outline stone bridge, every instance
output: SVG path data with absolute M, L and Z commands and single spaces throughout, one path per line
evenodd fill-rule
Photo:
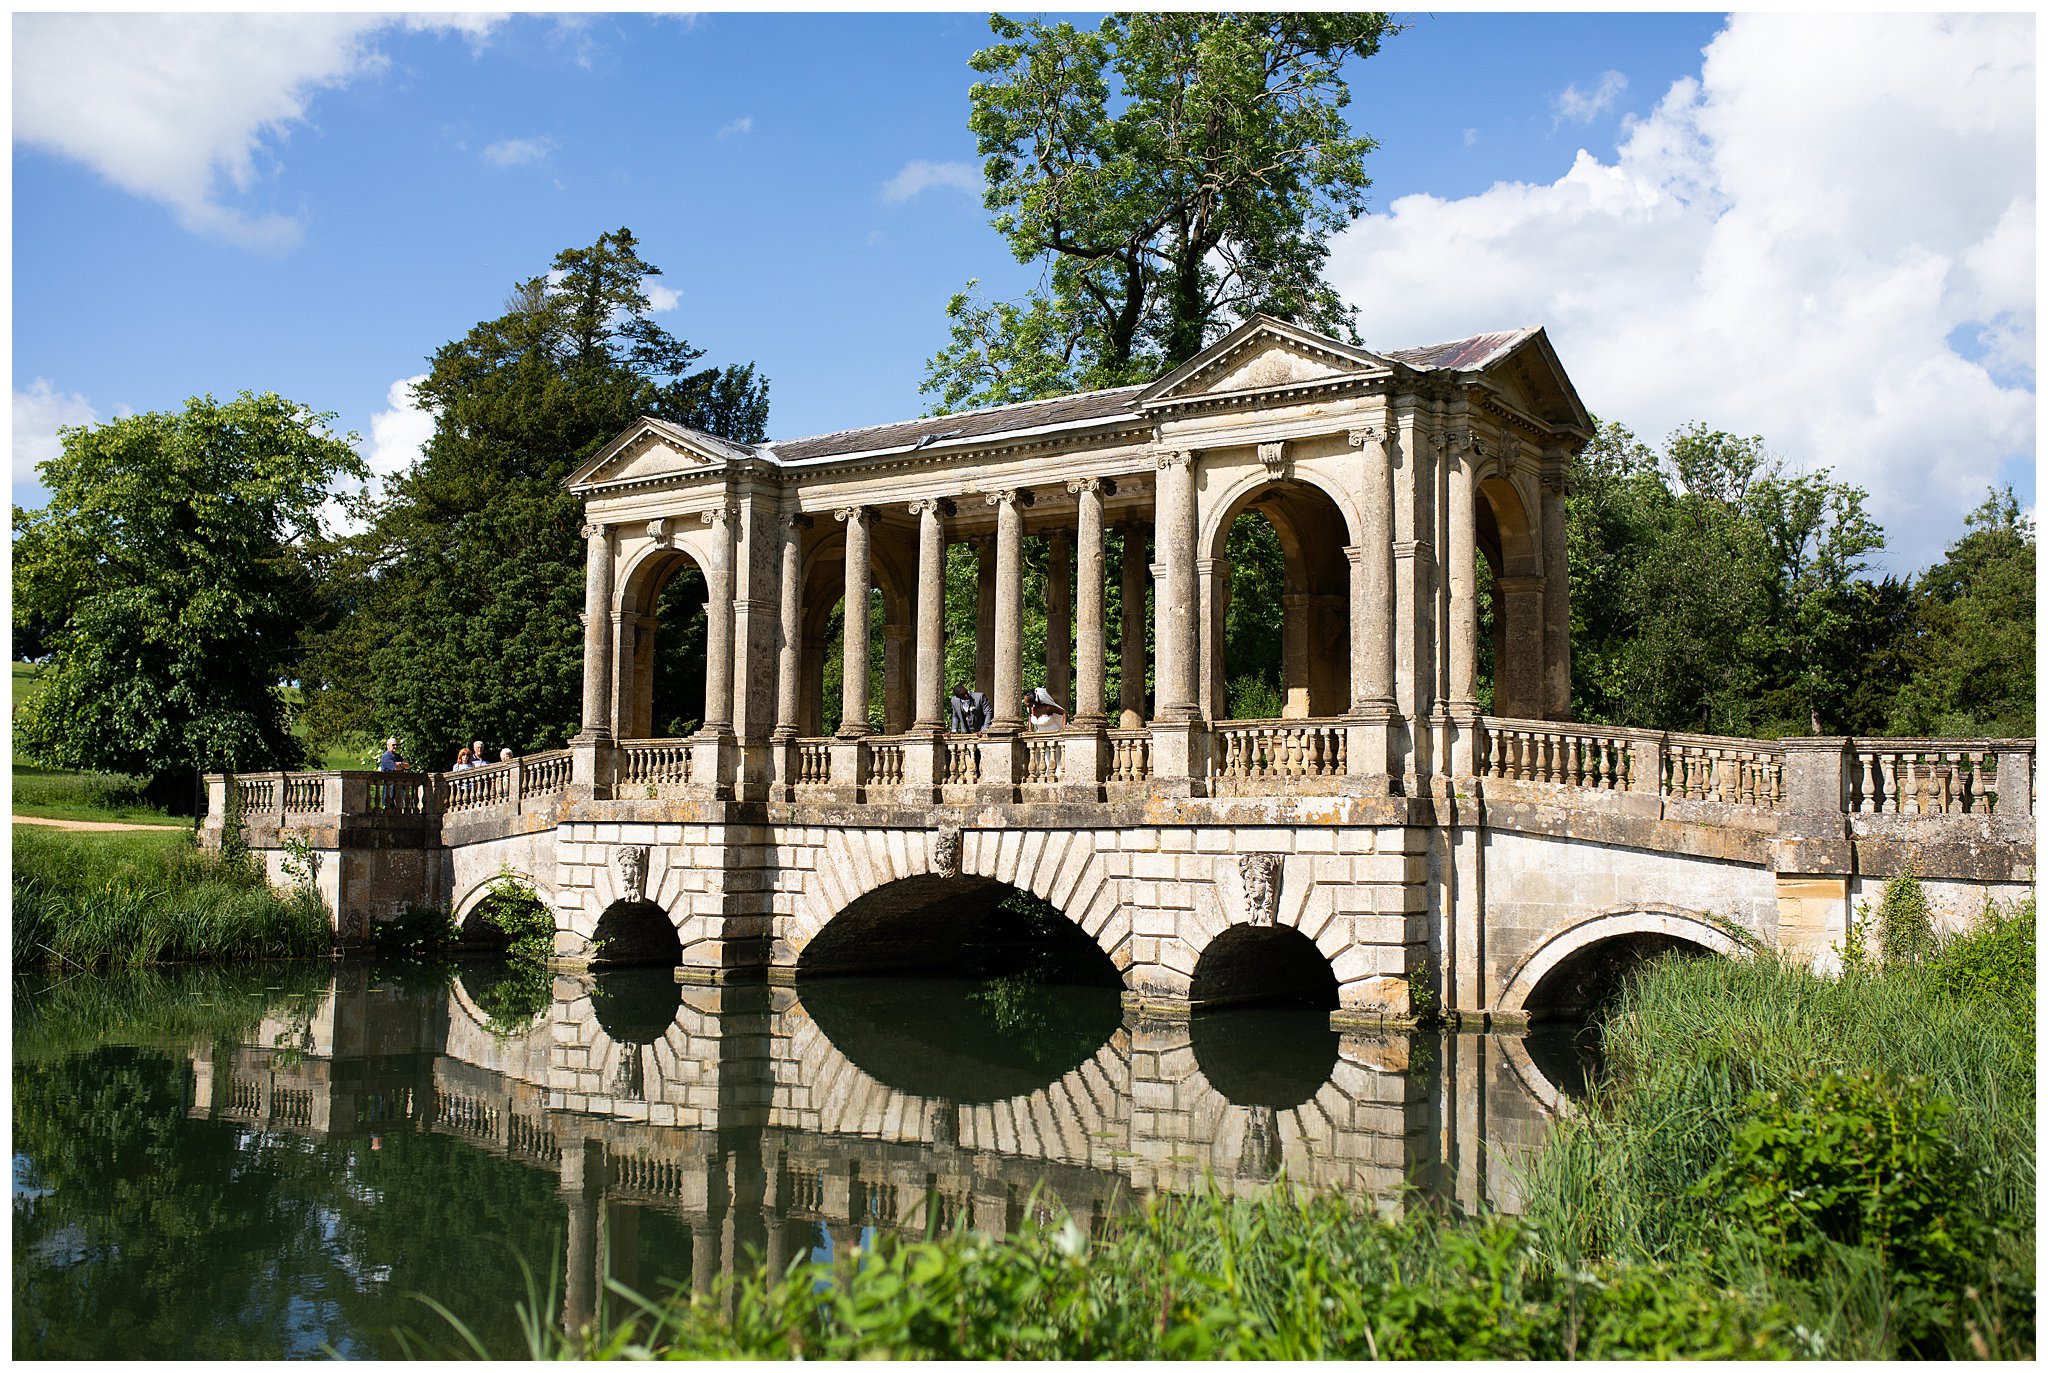
M 1776 947 L 1825 966 L 1880 882 L 1915 871 L 1948 925 L 2032 888 L 2032 740 L 1740 739 L 1627 730 L 1572 723 L 1564 475 L 1592 425 L 1541 329 L 1494 334 L 1378 354 L 1259 317 L 1154 384 L 751 446 L 644 419 L 570 477 L 589 517 L 583 726 L 565 749 L 462 773 L 244 775 L 211 779 L 208 835 L 235 816 L 281 877 L 286 835 L 304 839 L 345 938 L 415 902 L 469 914 L 501 873 L 519 875 L 554 910 L 562 959 L 672 962 L 682 979 L 710 982 L 916 964 L 975 903 L 1014 888 L 1048 900 L 1112 963 L 1132 1001 L 1164 1009 L 1297 994 L 1350 1019 L 1404 1018 L 1426 1002 L 1463 1016 L 1512 1017 L 1571 1007 L 1617 960 L 1670 949 Z M 1246 518 L 1269 524 L 1285 559 L 1279 717 L 1230 719 L 1230 532 Z M 947 642 L 972 653 L 995 716 L 981 733 L 948 732 Z M 675 620 L 702 618 L 701 686 L 656 671 Z M 1024 662 L 1027 568 L 1042 561 L 1043 661 Z M 1039 682 L 1074 711 L 1062 729 L 1033 730 L 1019 702 Z M 946 572 L 972 561 L 973 613 L 947 605 Z M 1480 625 L 1491 625 L 1491 677 L 1481 678 Z M 654 737 L 683 720 L 702 722 L 688 737 Z

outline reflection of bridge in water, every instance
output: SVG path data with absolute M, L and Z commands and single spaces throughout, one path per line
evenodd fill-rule
M 1265 1188 L 1280 1176 L 1395 1206 L 1410 1186 L 1470 1208 L 1520 1209 L 1514 1169 L 1541 1138 L 1558 1097 L 1518 1035 L 1339 1033 L 1310 1020 L 1308 1037 L 1230 1035 L 1227 1023 L 1124 1017 L 1114 1007 L 1099 1044 L 1070 1064 L 1058 1056 L 1031 1082 L 1015 1062 L 981 1079 L 1000 1089 L 943 1096 L 924 1044 L 872 1042 L 850 1058 L 793 989 L 757 985 L 714 988 L 558 977 L 551 1009 L 517 1034 L 495 1027 L 461 982 L 444 995 L 369 986 L 365 971 L 345 969 L 308 1018 L 274 1016 L 230 1056 L 194 1049 L 194 1115 L 328 1137 L 431 1130 L 558 1175 L 569 1218 L 565 1317 L 574 1325 L 590 1315 L 605 1272 L 632 1287 L 641 1281 L 641 1219 L 662 1212 L 687 1229 L 691 1281 L 704 1290 L 718 1273 L 744 1270 L 750 1251 L 778 1268 L 806 1250 L 838 1249 L 877 1229 L 918 1236 L 961 1223 L 994 1233 L 1065 1212 L 1091 1228 L 1136 1193 L 1196 1191 L 1208 1176 L 1230 1195 Z

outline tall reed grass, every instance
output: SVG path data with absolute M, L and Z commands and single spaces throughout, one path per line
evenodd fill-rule
M 317 893 L 302 889 L 287 894 L 271 890 L 253 863 L 203 854 L 184 834 L 169 842 L 112 844 L 81 842 L 81 837 L 19 825 L 14 830 L 13 911 L 14 968 L 129 968 L 176 962 L 232 962 L 302 957 L 327 953 L 333 944 L 330 919 Z

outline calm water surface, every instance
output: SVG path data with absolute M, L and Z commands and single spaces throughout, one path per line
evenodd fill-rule
M 887 1229 L 922 1235 L 928 1224 L 1007 1230 L 1063 1207 L 1090 1225 L 1142 1192 L 1264 1188 L 1280 1173 L 1392 1204 L 1410 1186 L 1468 1208 L 1519 1209 L 1517 1170 L 1584 1069 L 1569 1035 L 1335 1034 L 1319 1013 L 1243 1010 L 1180 1022 L 1126 1014 L 1112 989 L 1038 986 L 1024 980 L 838 979 L 792 988 L 683 989 L 662 973 L 554 979 L 552 1002 L 523 1005 L 487 966 L 448 975 L 323 965 L 256 971 L 199 970 L 14 987 L 14 1355 L 53 1358 L 403 1357 L 402 1329 L 447 1343 L 447 1327 L 418 1298 L 442 1302 L 504 1356 L 520 1352 L 515 1304 L 527 1300 L 557 1320 L 587 1317 L 608 1274 L 643 1292 L 708 1283 L 760 1255 L 779 1264 Z

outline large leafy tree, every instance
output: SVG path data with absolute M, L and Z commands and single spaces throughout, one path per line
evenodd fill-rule
M 1909 674 L 1891 702 L 1890 724 L 1895 733 L 1925 736 L 1988 735 L 1998 737 L 2031 737 L 2035 731 L 2036 536 L 2010 488 L 1993 492 L 1966 521 L 1966 534 L 1917 580 L 1902 656 Z
M 317 571 L 309 561 L 332 480 L 367 475 L 351 443 L 326 431 L 331 418 L 272 394 L 243 394 L 229 402 L 194 398 L 181 413 L 150 413 L 63 431 L 61 453 L 39 467 L 51 500 L 39 511 L 14 513 L 15 617 L 46 625 L 52 670 L 17 718 L 17 740 L 32 757 L 53 765 L 143 775 L 169 800 L 194 770 L 278 768 L 300 764 L 304 750 L 291 731 L 284 684 L 297 675 Z
M 1329 235 L 1362 211 L 1371 139 L 1353 132 L 1342 115 L 1350 94 L 1340 72 L 1346 60 L 1371 56 L 1396 25 L 1378 13 L 1174 13 L 1111 14 L 1096 29 L 991 17 L 997 44 L 975 55 L 970 125 L 985 161 L 986 203 L 1019 262 L 1044 264 L 1046 284 L 1022 303 L 983 303 L 964 291 L 949 304 L 952 339 L 931 362 L 925 388 L 950 409 L 1150 380 L 1197 352 L 1238 318 L 1261 311 L 1334 333 L 1349 333 L 1351 313 L 1322 276 Z
M 437 420 L 421 459 L 368 510 L 369 529 L 350 546 L 343 574 L 332 585 L 339 624 L 322 640 L 308 669 L 312 725 L 323 738 L 403 736 L 410 755 L 440 767 L 461 743 L 476 737 L 523 752 L 560 745 L 578 726 L 581 694 L 584 557 L 581 503 L 564 489 L 564 478 L 630 423 L 645 414 L 746 442 L 765 436 L 767 385 L 749 365 L 697 367 L 703 352 L 664 330 L 653 318 L 646 284 L 660 269 L 642 260 L 632 232 L 623 228 L 557 256 L 549 273 L 518 283 L 501 313 L 438 350 L 416 394 Z
M 1896 583 L 1873 583 L 1863 573 L 1883 534 L 1864 512 L 1865 493 L 1827 473 L 1789 473 L 1757 437 L 1741 438 L 1695 424 L 1680 429 L 1659 454 L 1620 425 L 1608 423 L 1576 461 L 1567 508 L 1572 573 L 1574 712 L 1577 718 L 1652 728 L 1755 735 L 1868 731 L 1882 727 L 1881 707 L 1870 686 L 1900 623 L 1901 593 Z

